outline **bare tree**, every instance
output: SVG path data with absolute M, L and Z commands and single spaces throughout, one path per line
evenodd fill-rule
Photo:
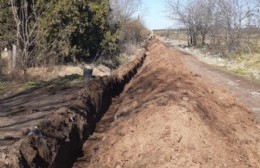
M 259 7 L 259 0 L 189 0 L 185 3 L 181 4 L 180 1 L 172 0 L 166 0 L 166 4 L 169 10 L 169 17 L 180 22 L 186 29 L 188 33 L 188 44 L 196 46 L 200 44 L 203 46 L 206 44 L 206 36 L 212 41 L 210 43 L 215 46 L 222 46 L 222 51 L 224 47 L 226 49 L 223 51 L 234 52 L 239 52 L 243 50 L 249 50 L 249 46 L 252 42 L 251 38 L 256 31 L 252 30 L 259 30 L 254 28 L 259 21 Z M 198 42 L 200 39 L 201 43 Z M 202 38 L 197 38 L 200 36 Z
M 182 4 L 178 1 L 169 0 L 165 2 L 168 4 L 168 9 L 170 13 L 170 18 L 176 20 L 180 23 L 184 25 L 184 27 L 186 27 L 188 35 L 188 45 L 197 45 L 199 33 L 202 37 L 202 45 L 206 44 L 205 43 L 206 34 L 208 33 L 208 28 L 210 24 L 210 19 L 212 15 L 211 10 L 207 8 L 209 5 L 211 1 L 210 0 L 202 1 L 190 0 L 186 2 L 190 5 Z
M 195 5 L 196 9 L 196 17 L 198 21 L 197 22 L 197 28 L 201 36 L 201 45 L 204 46 L 205 44 L 206 36 L 210 30 L 213 24 L 212 22 L 214 15 L 213 11 L 214 13 L 215 3 L 211 0 L 206 0 L 202 1 L 198 1 Z
M 175 20 L 181 24 L 187 29 L 188 39 L 188 44 L 189 46 L 191 42 L 192 44 L 192 33 L 193 27 L 191 15 L 190 16 L 188 7 L 181 4 L 180 5 L 180 1 L 176 1 L 168 0 L 165 2 L 167 3 L 167 7 L 169 11 L 169 17 L 174 20 Z
M 139 9 L 140 11 L 141 4 L 141 0 L 110 0 L 111 7 L 113 11 L 114 18 L 116 21 L 125 22 L 130 20 Z
M 119 23 L 121 28 L 120 32 L 120 36 L 119 39 L 123 48 L 128 48 L 125 46 L 128 46 L 130 42 L 131 44 L 132 45 L 138 45 L 143 38 L 144 38 L 145 34 L 147 34 L 147 30 L 143 24 L 140 15 L 137 15 L 137 12 L 141 10 L 141 0 L 110 0 L 110 4 L 113 11 L 113 16 L 114 22 L 115 22 Z
M 11 0 L 13 16 L 16 23 L 16 27 L 17 45 L 17 50 L 22 53 L 20 53 L 20 59 L 23 71 L 26 76 L 27 64 L 27 62 L 30 56 L 29 47 L 34 44 L 32 43 L 35 41 L 34 37 L 34 31 L 36 27 L 36 22 L 32 25 L 30 25 L 30 19 L 32 19 L 32 13 L 29 13 L 29 8 L 28 1 Z
M 256 3 L 256 22 L 258 26 L 259 29 L 260 27 L 260 0 L 258 0 Z
M 21 65 L 23 72 L 26 78 L 27 74 L 28 62 L 32 59 L 34 51 L 34 47 L 38 40 L 40 40 L 39 31 L 38 32 L 39 24 L 40 20 L 41 22 L 42 16 L 47 12 L 47 8 L 43 11 L 40 10 L 35 7 L 35 1 L 33 0 L 9 0 L 11 1 L 12 11 L 16 26 L 16 39 L 17 53 L 19 57 L 17 60 Z

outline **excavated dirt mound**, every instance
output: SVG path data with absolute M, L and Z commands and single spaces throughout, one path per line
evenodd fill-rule
M 135 60 L 127 66 L 120 69 L 108 77 L 97 77 L 89 81 L 63 86 L 56 85 L 52 86 L 46 86 L 36 89 L 32 89 L 11 97 L 1 100 L 0 101 L 0 167 L 43 167 L 67 168 L 71 167 L 77 157 L 82 154 L 82 146 L 84 142 L 95 130 L 96 124 L 107 110 L 112 101 L 112 97 L 114 97 L 121 93 L 125 86 L 137 72 L 144 62 L 145 56 L 143 50 Z
M 192 73 L 189 69 L 184 67 L 182 60 L 183 53 L 176 50 L 169 50 L 162 43 L 155 39 L 149 44 L 146 61 L 143 66 L 136 76 L 125 88 L 123 92 L 120 96 L 113 100 L 112 104 L 107 112 L 96 127 L 96 131 L 83 146 L 83 157 L 79 159 L 74 165 L 75 168 L 93 167 L 93 168 L 102 167 L 120 168 L 127 167 L 195 167 L 252 167 L 256 168 L 260 167 L 260 127 L 253 115 L 250 111 L 228 92 L 214 87 L 210 84 L 203 81 L 200 75 Z

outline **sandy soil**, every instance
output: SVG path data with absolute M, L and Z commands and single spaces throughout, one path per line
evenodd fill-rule
M 228 91 L 220 88 L 203 75 L 204 69 L 199 73 L 195 70 L 197 66 L 196 62 L 189 61 L 188 56 L 176 49 L 167 49 L 162 43 L 157 40 L 153 40 L 148 48 L 147 57 L 144 65 L 137 75 L 125 88 L 124 92 L 118 97 L 114 99 L 113 103 L 108 111 L 97 126 L 96 131 L 84 145 L 84 156 L 77 161 L 74 165 L 75 168 L 84 167 L 114 167 L 118 168 L 127 167 L 172 167 L 244 167 L 260 167 L 260 127 L 250 109 L 241 103 Z M 259 103 L 259 99 L 254 99 L 254 101 Z M 217 77 L 213 74 L 212 78 Z

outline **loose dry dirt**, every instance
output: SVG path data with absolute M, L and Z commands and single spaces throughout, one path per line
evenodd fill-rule
M 119 97 L 115 98 L 110 108 L 97 126 L 96 131 L 84 145 L 83 151 L 85 155 L 74 164 L 74 168 L 93 167 L 114 167 L 118 168 L 129 167 L 166 167 L 235 167 L 252 167 L 256 168 L 260 167 L 260 127 L 253 114 L 248 107 L 241 103 L 228 91 L 215 87 L 214 83 L 203 77 L 203 72 L 198 73 L 195 69 L 200 67 L 191 64 L 184 52 L 174 49 L 168 49 L 159 41 L 155 39 L 149 44 L 146 61 L 137 75 L 125 88 Z M 255 99 L 254 102 L 259 104 L 259 99 Z M 212 78 L 217 77 L 213 74 Z

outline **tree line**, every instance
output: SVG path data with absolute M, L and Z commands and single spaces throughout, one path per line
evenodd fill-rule
M 59 0 L 55 1 L 49 0 L 0 0 L 0 48 L 2 49 L 6 47 L 10 49 L 15 44 L 17 48 L 17 61 L 25 75 L 28 67 L 33 66 L 40 66 L 44 64 L 53 63 L 58 64 L 66 62 L 73 62 L 92 61 L 101 58 L 112 58 L 119 54 L 120 50 L 120 45 L 123 39 L 119 39 L 123 32 L 122 28 L 127 23 L 137 21 L 133 18 L 138 0 L 125 0 L 124 2 L 119 0 Z M 124 13 L 126 8 L 127 7 L 129 13 Z M 142 25 L 141 21 L 139 24 Z
M 207 45 L 213 50 L 224 53 L 232 53 L 251 52 L 258 49 L 259 42 L 260 28 L 260 0 L 189 0 L 185 1 L 170 0 L 166 0 L 166 4 L 168 9 L 170 18 L 176 21 L 186 29 L 187 33 L 187 37 L 188 45 L 193 46 L 203 46 Z

